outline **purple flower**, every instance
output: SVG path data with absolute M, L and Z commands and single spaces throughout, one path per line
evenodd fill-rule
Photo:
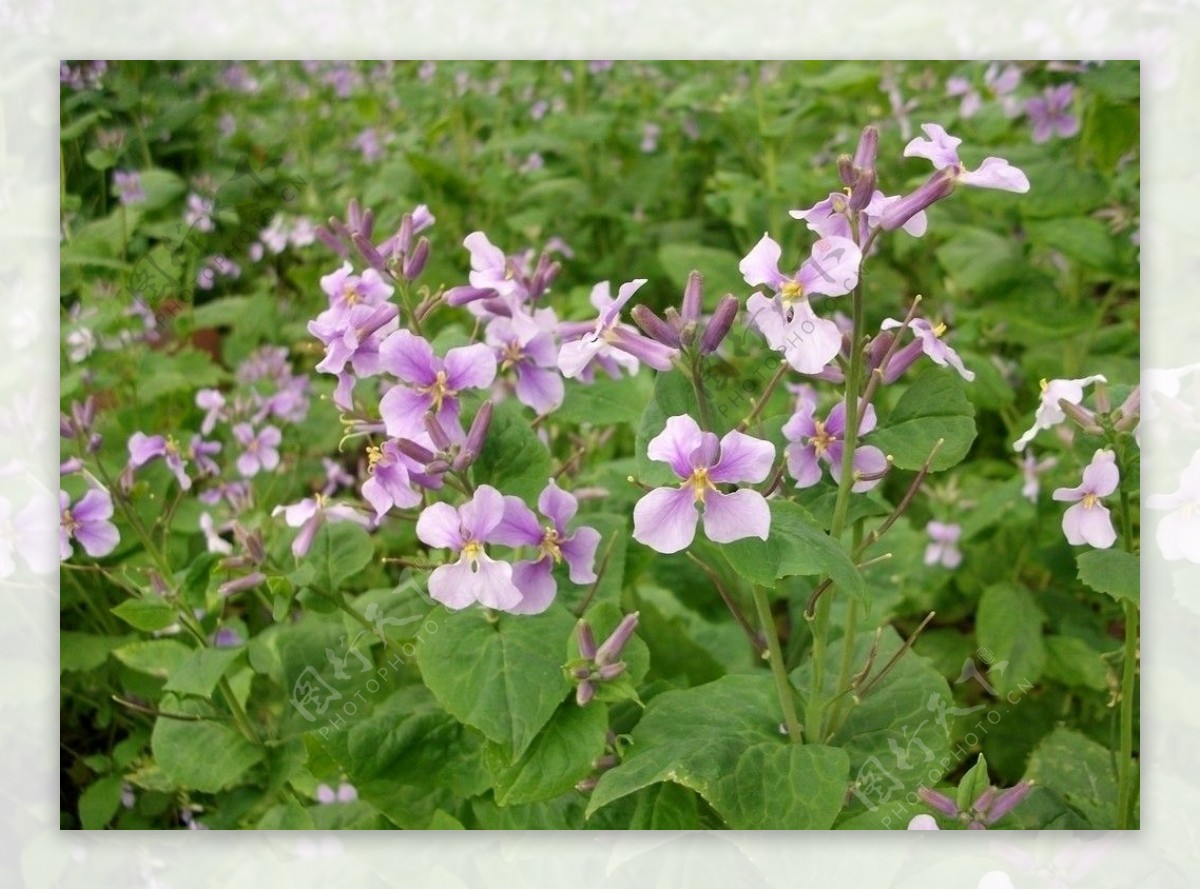
M 938 365 L 944 367 L 949 366 L 955 369 L 964 380 L 974 381 L 975 373 L 966 369 L 957 353 L 940 338 L 946 332 L 946 326 L 943 322 L 934 327 L 926 318 L 913 318 L 908 324 L 908 328 L 914 333 L 914 341 L 896 352 L 883 372 L 884 383 L 894 382 L 913 362 L 919 354 L 923 353 Z M 905 326 L 903 322 L 888 317 L 881 325 L 881 330 L 891 330 Z
M 1022 462 L 1022 471 L 1024 479 L 1022 490 L 1022 495 L 1032 503 L 1036 503 L 1040 488 L 1038 476 L 1057 465 L 1057 458 L 1050 457 L 1038 462 L 1031 451 L 1025 450 Z
M 191 487 L 192 481 L 188 476 L 185 469 L 186 462 L 181 454 L 178 442 L 172 437 L 165 437 L 160 435 L 148 436 L 138 431 L 131 436 L 128 443 L 130 458 L 128 465 L 129 470 L 136 470 L 152 460 L 161 457 L 178 481 L 181 488 L 188 491 Z
M 414 476 L 422 477 L 423 482 L 436 483 L 432 478 L 425 476 L 423 467 L 400 450 L 394 440 L 388 440 L 378 447 L 368 447 L 368 478 L 362 485 L 362 495 L 375 508 L 377 520 L 381 520 L 387 511 L 393 507 L 406 508 L 413 507 L 421 502 L 422 496 L 412 486 Z M 440 482 L 425 486 L 438 487 Z
M 222 468 L 212 459 L 212 455 L 219 454 L 222 449 L 221 443 L 215 441 L 205 442 L 200 435 L 194 435 L 190 442 L 188 452 L 189 456 L 196 466 L 199 475 L 206 476 L 219 476 Z
M 1032 141 L 1037 144 L 1046 142 L 1056 135 L 1062 138 L 1073 137 L 1079 130 L 1079 120 L 1069 112 L 1073 101 L 1073 84 L 1065 83 L 1058 86 L 1046 88 L 1040 97 L 1029 98 L 1026 103 L 1026 111 L 1033 125 Z
M 1091 462 L 1083 471 L 1082 485 L 1074 488 L 1057 488 L 1052 496 L 1055 501 L 1074 502 L 1064 515 L 1062 520 L 1063 530 L 1069 543 L 1073 545 L 1087 544 L 1098 549 L 1106 549 L 1112 546 L 1116 538 L 1109 511 L 1099 500 L 1116 491 L 1120 479 L 1113 451 L 1101 448 L 1095 454 Z
M 794 369 L 803 373 L 816 374 L 841 351 L 842 334 L 834 322 L 816 316 L 809 303 L 809 295 L 837 296 L 850 292 L 857 284 L 861 252 L 852 240 L 840 237 L 823 238 L 814 245 L 810 256 L 790 278 L 779 271 L 781 248 L 769 235 L 765 235 L 739 265 L 745 281 L 752 286 L 765 285 L 775 291 L 772 298 L 757 292 L 748 298 L 749 324 L 763 335 L 771 349 L 781 352 Z
M 290 505 L 278 505 L 272 512 L 272 518 L 283 513 L 287 526 L 300 529 L 291 547 L 294 556 L 301 558 L 308 552 L 316 533 L 325 520 L 334 521 L 350 521 L 367 528 L 371 527 L 371 521 L 359 511 L 345 504 L 336 504 L 329 501 L 324 495 L 318 494 Z
M 843 192 L 832 192 L 826 198 L 807 209 L 790 210 L 789 215 L 793 218 L 805 221 L 809 229 L 823 238 L 837 237 L 849 239 L 852 237 L 848 214 L 849 210 L 849 197 Z
M 664 487 L 653 490 L 640 499 L 634 509 L 634 539 L 662 553 L 675 553 L 688 547 L 694 538 L 696 525 L 702 515 L 707 538 L 718 543 L 725 543 L 752 536 L 767 540 L 771 518 L 768 505 L 762 494 L 746 488 L 724 493 L 717 489 L 717 483 L 760 483 L 770 474 L 775 455 L 775 445 L 735 431 L 728 432 L 719 442 L 715 434 L 702 431 L 694 419 L 684 414 L 668 418 L 663 431 L 648 444 L 647 453 L 652 460 L 666 462 L 683 482 L 677 489 Z
M 334 803 L 349 803 L 358 799 L 357 789 L 352 784 L 343 782 L 338 787 L 336 791 L 327 784 L 322 783 L 317 786 L 315 796 L 319 803 L 327 805 Z
M 1063 399 L 1073 405 L 1078 405 L 1083 401 L 1083 388 L 1092 383 L 1107 383 L 1106 378 L 1102 375 L 1094 375 L 1083 378 L 1071 379 L 1042 380 L 1040 404 L 1036 411 L 1034 425 L 1021 436 L 1014 444 L 1014 450 L 1023 452 L 1039 431 L 1050 428 L 1064 421 L 1066 417 L 1059 403 Z
M 233 435 L 244 450 L 236 463 L 238 471 L 245 477 L 252 477 L 261 470 L 269 472 L 279 466 L 280 458 L 277 448 L 283 438 L 278 428 L 270 424 L 256 434 L 250 423 L 239 423 L 232 428 Z
M 1168 560 L 1186 559 L 1200 565 L 1200 452 L 1196 452 L 1188 466 L 1182 472 L 1178 488 L 1174 493 L 1149 495 L 1145 504 L 1153 510 L 1171 510 L 1160 522 L 1156 531 L 1156 540 L 1164 558 Z
M 924 561 L 925 565 L 935 565 L 939 564 L 948 569 L 955 569 L 962 563 L 962 556 L 957 544 L 962 530 L 960 525 L 943 523 L 938 521 L 932 521 L 927 524 L 926 529 L 930 541 L 925 550 Z
M 635 372 L 638 360 L 660 371 L 669 370 L 678 351 L 644 336 L 620 320 L 620 311 L 635 292 L 646 283 L 646 279 L 636 279 L 620 286 L 616 299 L 610 299 L 609 282 L 602 282 L 593 289 L 590 302 L 600 310 L 600 315 L 589 331 L 585 324 L 582 337 L 563 343 L 558 356 L 558 367 L 566 378 L 580 377 L 592 361 L 606 358 L 627 363 L 617 356 L 622 353 L 636 360 L 631 365 Z M 574 328 L 564 324 L 562 331 L 573 333 Z
M 907 830 L 940 830 L 935 818 L 927 814 L 918 814 L 911 819 L 907 826 Z
M 196 392 L 195 405 L 206 412 L 200 428 L 201 434 L 206 435 L 210 434 L 218 421 L 225 419 L 224 410 L 226 403 L 223 395 L 218 389 L 202 389 Z
M 502 250 L 491 243 L 483 232 L 477 231 L 468 235 L 463 242 L 469 252 L 472 271 L 469 275 L 469 280 L 472 287 L 483 290 L 491 290 L 503 298 L 516 293 L 519 286 L 508 258 Z
M 463 390 L 489 387 L 495 378 L 496 360 L 491 348 L 483 343 L 450 349 L 443 360 L 437 357 L 427 341 L 407 330 L 399 330 L 388 336 L 379 347 L 382 367 L 400 379 L 401 385 L 394 386 L 383 396 L 379 408 L 390 437 L 418 438 L 425 433 L 424 415 L 431 410 L 452 439 L 461 442 L 465 437 L 459 418 L 460 408 L 458 394 Z
M 821 479 L 821 462 L 828 464 L 834 481 L 840 480 L 844 448 L 845 422 L 845 403 L 839 401 L 832 409 L 824 422 L 815 419 L 815 402 L 800 401 L 794 414 L 781 430 L 790 443 L 785 450 L 789 472 L 796 481 L 796 488 L 805 488 L 816 484 Z M 855 473 L 869 478 L 858 479 L 851 488 L 855 492 L 867 491 L 877 485 L 888 466 L 886 455 L 875 446 L 863 445 L 856 448 L 854 458 Z M 877 422 L 874 407 L 868 403 L 859 421 L 859 435 L 865 435 L 873 430 Z
M 432 504 L 423 511 L 416 524 L 416 536 L 430 547 L 450 549 L 459 556 L 455 562 L 440 566 L 429 576 L 429 592 L 431 597 L 451 609 L 458 610 L 477 602 L 491 609 L 510 610 L 521 603 L 523 595 L 513 582 L 513 568 L 509 563 L 488 558 L 483 545 L 495 541 L 493 534 L 504 518 L 504 498 L 494 487 L 482 485 L 477 488 L 472 500 L 457 509 L 445 503 Z
M 922 157 L 931 161 L 936 170 L 950 169 L 954 182 L 977 187 L 997 189 L 1022 193 L 1029 190 L 1029 181 L 1023 172 L 1003 159 L 995 157 L 986 157 L 975 171 L 968 171 L 959 158 L 957 148 L 963 140 L 949 135 L 939 124 L 923 124 L 921 128 L 929 138 L 915 137 L 904 149 L 905 157 Z
M 508 610 L 518 614 L 537 614 L 547 609 L 553 600 L 557 589 L 552 573 L 553 565 L 565 561 L 568 566 L 570 580 L 576 584 L 589 584 L 595 581 L 594 561 L 601 534 L 587 525 L 570 534 L 566 527 L 577 511 L 578 503 L 575 497 L 562 489 L 552 479 L 538 497 L 538 511 L 550 521 L 543 527 L 538 518 L 520 498 L 513 496 L 504 497 L 504 517 L 493 533 L 492 541 L 513 547 L 525 546 L 537 549 L 538 559 L 520 561 L 513 567 L 513 582 L 523 594 L 522 602 Z
M 564 382 L 557 368 L 555 343 L 552 334 L 538 326 L 531 318 L 527 324 L 519 324 L 516 318 L 497 317 L 488 322 L 484 339 L 495 351 L 501 373 L 512 369 L 515 373 L 515 393 L 518 400 L 541 414 L 548 413 L 561 405 L 564 397 Z
M 120 202 L 125 205 L 130 205 L 145 202 L 146 196 L 138 171 L 127 171 L 115 170 L 113 174 L 113 184 L 117 191 Z
M 186 225 L 195 227 L 198 231 L 209 232 L 213 230 L 214 226 L 211 216 L 213 209 L 213 202 L 195 193 L 190 193 L 187 198 L 184 219 Z
M 113 504 L 108 492 L 99 488 L 92 488 L 72 507 L 69 495 L 60 489 L 60 562 L 72 557 L 73 549 L 71 543 L 72 539 L 78 542 L 89 556 L 98 558 L 106 555 L 114 550 L 119 541 L 119 530 L 110 520 L 113 514 Z
M 903 196 L 888 196 L 877 189 L 863 211 L 863 216 L 871 229 L 881 226 L 883 220 L 901 201 L 905 200 Z M 915 237 L 922 237 L 927 230 L 928 220 L 927 216 L 923 210 L 918 210 L 903 222 L 900 227 L 907 233 Z
M 390 303 L 371 304 L 359 303 L 346 309 L 339 307 L 327 309 L 308 324 L 308 331 L 326 346 L 326 356 L 316 367 L 318 371 L 335 375 L 341 373 L 349 363 L 357 377 L 364 377 L 377 375 L 381 367 L 379 348 L 383 340 L 397 329 L 397 307 Z
M 345 262 L 340 269 L 321 278 L 320 284 L 330 301 L 330 308 L 346 310 L 361 303 L 371 306 L 375 306 L 386 302 L 394 292 L 394 288 L 387 284 L 375 269 L 367 269 L 361 276 L 353 275 L 351 263 Z

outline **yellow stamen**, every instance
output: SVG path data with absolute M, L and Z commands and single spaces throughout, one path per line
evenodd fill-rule
M 458 394 L 447 386 L 447 374 L 443 369 L 437 372 L 435 381 L 427 387 L 418 388 L 419 392 L 429 394 L 432 398 L 433 403 L 432 408 L 435 412 L 440 411 L 444 399 Z
M 784 283 L 781 289 L 780 294 L 785 303 L 791 303 L 804 297 L 804 293 L 802 285 L 798 282 L 794 281 L 789 281 Z
M 695 469 L 685 484 L 690 485 L 693 491 L 694 503 L 704 503 L 705 497 L 706 490 L 716 490 L 715 485 L 709 480 L 707 467 L 701 467 Z
M 351 307 L 359 303 L 362 298 L 361 295 L 353 285 L 348 285 L 344 288 L 342 296 L 343 301 L 346 305 Z
M 543 539 L 540 545 L 540 550 L 543 555 L 551 557 L 555 564 L 562 562 L 563 556 L 561 548 L 562 538 L 553 526 L 545 526 Z
M 934 337 L 941 337 L 945 333 L 947 329 L 947 325 L 943 322 L 939 322 L 933 329 Z
M 1085 509 L 1090 509 L 1096 506 L 1099 500 L 1098 496 L 1094 494 L 1085 494 L 1082 499 L 1082 504 Z
M 474 539 L 466 543 L 462 550 L 462 557 L 472 561 L 478 560 L 484 553 L 484 549 L 482 544 Z
M 827 432 L 823 422 L 819 421 L 814 421 L 816 431 L 815 435 L 809 437 L 809 443 L 814 449 L 818 457 L 822 456 L 833 443 L 837 441 L 837 437 Z
M 378 446 L 370 445 L 366 450 L 368 462 L 368 473 L 374 473 L 376 466 L 383 456 L 381 450 Z

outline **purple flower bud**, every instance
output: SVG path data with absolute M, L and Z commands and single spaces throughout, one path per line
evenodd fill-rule
M 432 476 L 436 476 L 444 473 L 451 469 L 451 463 L 442 459 L 435 459 L 426 466 L 426 472 Z
M 381 255 L 362 232 L 355 232 L 353 236 L 353 242 L 360 254 L 367 263 L 378 272 L 382 273 L 386 273 L 386 263 L 383 256 Z
M 60 437 L 67 438 L 74 438 L 76 435 L 76 429 L 71 418 L 64 413 L 60 413 Z
M 479 300 L 496 296 L 496 292 L 492 289 L 469 286 L 457 286 L 444 291 L 444 301 L 451 306 L 461 306 Z
M 226 583 L 220 586 L 218 590 L 219 595 L 224 596 L 228 596 L 243 591 L 251 589 L 263 583 L 267 580 L 265 575 L 261 572 L 255 572 Z
M 247 556 L 243 555 L 226 558 L 220 561 L 219 566 L 220 570 L 233 570 L 251 568 L 254 564 L 252 560 Z
M 365 237 L 369 239 L 371 237 L 373 230 L 374 218 L 373 213 L 370 209 L 366 209 L 362 215 L 361 222 L 358 228 Z
M 883 215 L 879 224 L 882 229 L 888 231 L 901 227 L 917 214 L 953 192 L 955 181 L 955 170 L 949 166 L 937 171 L 914 192 L 891 205 Z
M 256 565 L 264 562 L 266 557 L 261 530 L 249 531 L 239 523 L 234 523 L 233 532 L 236 539 Z
M 887 365 L 883 370 L 883 380 L 884 384 L 890 384 L 901 377 L 904 373 L 923 353 L 923 348 L 920 340 L 914 340 L 893 354 Z
M 838 158 L 837 162 L 839 177 L 840 181 L 846 186 L 853 186 L 855 179 L 854 167 L 852 158 L 848 155 L 843 154 Z
M 584 706 L 590 702 L 594 696 L 596 691 L 596 687 L 591 681 L 585 680 L 577 686 L 576 695 L 576 701 L 579 706 Z
M 582 658 L 589 660 L 594 660 L 597 649 L 592 629 L 589 623 L 581 619 L 576 627 L 579 650 Z
M 881 332 L 874 337 L 868 345 L 868 371 L 872 372 L 879 367 L 891 344 L 896 336 L 888 332 Z
M 728 334 L 738 313 L 740 303 L 737 297 L 727 294 L 722 298 L 707 325 L 701 338 L 700 347 L 701 354 L 706 355 L 713 353 Z
M 353 239 L 351 232 L 342 221 L 334 217 L 330 217 L 328 221 L 329 227 L 336 236 L 346 244 L 352 243 Z
M 927 805 L 950 817 L 955 817 L 959 814 L 956 802 L 949 797 L 932 789 L 923 787 L 918 790 L 918 797 Z
M 614 679 L 622 674 L 626 671 L 626 664 L 623 662 L 617 662 L 601 666 L 598 672 L 599 679 L 603 681 L 608 681 Z
M 430 253 L 430 243 L 425 237 L 421 237 L 412 253 L 405 262 L 402 271 L 403 277 L 410 282 L 414 281 L 420 276 L 424 269 Z
M 853 166 L 857 171 L 874 173 L 879 141 L 879 131 L 874 125 L 868 125 L 862 130 L 853 160 Z
M 1033 781 L 1022 781 L 1012 788 L 1002 792 L 995 799 L 988 810 L 987 817 L 988 824 L 994 823 L 1002 818 L 1025 799 L 1033 789 Z
M 60 464 L 60 475 L 68 475 L 80 472 L 83 468 L 83 463 L 80 458 L 74 457 Z
M 395 237 L 393 248 L 394 253 L 404 256 L 408 255 L 412 246 L 412 240 L 414 233 L 414 220 L 411 213 L 405 213 L 402 218 L 400 226 Z
M 1120 431 L 1127 431 L 1133 428 L 1140 418 L 1140 386 L 1136 386 L 1119 408 L 1117 412 L 1117 418 L 1114 428 Z
M 615 754 L 605 754 L 598 758 L 593 763 L 593 769 L 602 772 L 612 768 L 618 765 L 619 761 Z
M 429 410 L 424 417 L 424 422 L 427 432 L 432 440 L 435 447 L 441 452 L 446 452 L 450 449 L 452 442 L 450 438 L 442 426 L 433 412 Z
M 591 677 L 592 673 L 591 668 L 584 666 L 578 666 L 572 672 L 572 676 L 578 680 L 586 680 Z
M 549 261 L 547 255 L 543 254 L 541 259 L 548 260 L 544 265 L 539 259 L 539 265 L 529 285 L 530 299 L 537 299 L 550 287 L 561 271 L 561 264 L 556 261 Z
M 677 331 L 664 321 L 647 306 L 640 304 L 632 309 L 631 316 L 640 329 L 648 336 L 660 343 L 673 348 L 678 348 L 682 345 Z
M 483 403 L 473 419 L 465 444 L 453 461 L 452 468 L 457 472 L 461 472 L 469 467 L 474 460 L 481 452 L 491 421 L 493 413 L 493 403 L 489 400 Z
M 581 793 L 589 793 L 594 790 L 598 783 L 598 779 L 594 777 L 588 777 L 581 780 L 575 785 L 575 789 Z
M 90 454 L 95 454 L 99 452 L 102 446 L 103 440 L 102 436 L 98 433 L 93 432 L 89 437 L 85 447 L 86 452 Z
M 850 210 L 857 212 L 862 211 L 871 201 L 875 191 L 876 175 L 874 169 L 858 171 L 857 179 L 851 190 L 848 203 Z
M 701 317 L 703 277 L 698 271 L 692 271 L 689 275 L 685 288 L 681 309 L 681 316 L 684 323 L 691 322 L 698 322 Z
M 317 226 L 314 231 L 315 236 L 328 247 L 343 258 L 348 254 L 345 246 L 326 226 Z
M 1090 434 L 1098 435 L 1103 432 L 1095 420 L 1095 415 L 1089 410 L 1062 397 L 1059 401 L 1059 406 L 1065 415 L 1073 421 L 1084 431 Z
M 635 612 L 624 617 L 618 626 L 608 638 L 596 651 L 594 662 L 601 666 L 613 663 L 619 656 L 622 650 L 634 632 L 638 623 L 639 613 Z
M 421 445 L 409 439 L 401 438 L 396 440 L 396 446 L 401 453 L 423 465 L 427 465 L 434 461 L 436 455 Z
M 351 230 L 357 231 L 361 230 L 362 214 L 360 204 L 356 198 L 351 198 L 347 206 L 347 221 Z

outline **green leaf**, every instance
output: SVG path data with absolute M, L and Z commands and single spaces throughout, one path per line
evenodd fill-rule
M 696 793 L 687 788 L 672 782 L 665 782 L 645 789 L 637 794 L 635 808 L 628 828 L 632 830 L 686 830 L 698 827 L 699 819 L 698 799 Z
M 63 630 L 60 635 L 60 672 L 90 671 L 100 667 L 114 650 L 137 639 L 135 635 L 121 636 L 104 636 Z
M 164 774 L 179 786 L 199 792 L 216 793 L 237 783 L 249 769 L 261 760 L 264 752 L 235 730 L 208 720 L 190 721 L 161 717 L 156 722 L 151 737 L 151 749 L 157 764 Z M 189 708 L 189 702 L 168 695 L 163 699 L 162 708 L 165 712 L 185 713 L 200 713 L 198 706 Z
M 1033 244 L 1057 250 L 1068 258 L 1093 269 L 1108 269 L 1114 264 L 1115 256 L 1113 239 L 1106 225 L 1099 220 L 1088 217 L 1031 220 L 1027 225 L 1030 240 Z
M 987 229 L 960 227 L 952 237 L 936 250 L 937 258 L 948 274 L 959 287 L 965 290 L 995 291 L 1002 288 L 1014 275 L 1020 267 L 1020 256 L 1015 239 L 1003 236 Z
M 1070 636 L 1048 635 L 1045 639 L 1047 659 L 1044 674 L 1048 677 L 1070 686 L 1087 688 L 1098 691 L 1108 690 L 1108 671 L 1099 652 L 1077 637 Z
M 1002 695 L 1020 687 L 1021 683 L 1034 683 L 1039 679 L 1046 664 L 1046 654 L 1042 631 L 1044 615 L 1029 590 L 1011 583 L 1003 583 L 987 588 L 981 596 L 976 616 L 976 636 L 981 648 L 990 650 L 988 679 Z
M 435 609 L 426 624 L 435 623 L 438 631 L 426 634 L 418 648 L 417 659 L 427 686 L 441 704 L 453 717 L 481 731 L 489 740 L 509 747 L 513 761 L 520 758 L 572 688 L 562 673 L 564 640 L 573 632 L 574 620 L 565 609 L 556 605 L 540 615 L 528 616 L 497 614 L 474 608 L 457 612 Z
M 866 601 L 866 589 L 862 578 L 843 546 L 818 527 L 808 512 L 794 503 L 774 499 L 770 504 L 772 520 L 768 541 L 748 537 L 719 547 L 734 570 L 751 582 L 772 587 L 776 579 L 797 575 L 830 575 L 839 588 L 861 602 Z
M 658 250 L 658 259 L 673 284 L 682 291 L 692 270 L 698 271 L 704 276 L 703 291 L 705 309 L 712 308 L 727 293 L 741 295 L 749 290 L 739 271 L 740 258 L 728 250 L 687 243 L 666 244 Z
M 1112 753 L 1102 745 L 1073 730 L 1060 728 L 1050 733 L 1038 746 L 1032 754 L 1025 777 L 1057 793 L 1072 807 L 1085 817 L 1093 829 L 1112 829 L 1116 827 L 1116 807 L 1118 788 Z
M 372 559 L 374 552 L 374 545 L 368 532 L 356 523 L 346 522 L 326 523 L 318 531 L 308 554 L 306 564 L 312 568 L 312 577 L 308 583 L 318 591 L 335 595 L 340 594 L 346 582 L 365 569 Z
M 1128 600 L 1140 605 L 1140 563 L 1137 557 L 1125 551 L 1112 549 L 1108 550 L 1090 550 L 1077 555 L 1078 579 L 1093 590 L 1107 594 L 1117 601 Z
M 507 495 L 514 495 L 532 504 L 546 486 L 552 472 L 550 455 L 519 404 L 512 399 L 496 405 L 490 428 L 480 455 L 472 465 L 472 474 L 477 484 L 488 483 Z
M 964 381 L 949 368 L 929 368 L 917 378 L 902 395 L 890 414 L 885 425 L 867 437 L 868 441 L 891 455 L 897 468 L 907 470 L 917 470 L 924 464 L 936 442 L 945 439 L 931 465 L 932 470 L 945 470 L 959 463 L 967 454 L 975 438 L 974 407 L 966 397 Z
M 176 613 L 173 606 L 161 599 L 130 599 L 114 607 L 109 611 L 137 630 L 149 632 L 166 628 L 176 621 Z
M 243 653 L 242 648 L 206 648 L 195 650 L 170 672 L 165 689 L 182 694 L 209 697 L 221 678 Z
M 213 362 L 209 355 L 194 349 L 186 348 L 172 355 L 156 351 L 145 352 L 138 370 L 138 403 L 143 404 L 170 395 L 182 392 L 191 392 L 199 388 L 216 386 L 227 378 L 228 374 Z
M 313 818 L 306 808 L 293 801 L 283 804 L 279 804 L 269 809 L 255 827 L 261 830 L 311 830 L 315 828 Z
M 178 641 L 169 639 L 156 639 L 133 642 L 114 650 L 112 654 L 118 661 L 137 671 L 159 677 L 165 678 L 194 651 Z
M 124 782 L 122 776 L 114 775 L 100 778 L 85 789 L 81 795 L 78 803 L 81 827 L 86 830 L 103 829 L 117 813 L 121 803 L 121 793 Z
M 849 761 L 844 751 L 826 746 L 790 744 L 779 731 L 781 716 L 771 677 L 760 674 L 734 675 L 691 689 L 667 692 L 653 699 L 633 732 L 627 760 L 602 776 L 588 804 L 588 816 L 613 801 L 659 782 L 673 782 L 693 790 L 703 797 L 733 829 L 827 829 L 843 806 L 848 780 Z
M 139 175 L 145 198 L 141 205 L 146 210 L 152 210 L 168 206 L 186 190 L 186 184 L 178 175 L 170 171 L 158 168 L 154 168 L 141 171 Z
M 184 574 L 180 588 L 180 592 L 185 602 L 194 608 L 203 608 L 206 604 L 206 596 L 213 569 L 222 557 L 218 554 L 206 552 L 199 555 L 188 567 Z
M 592 763 L 603 754 L 608 726 L 607 708 L 598 702 L 581 708 L 572 699 L 563 703 L 520 759 L 513 764 L 505 746 L 489 743 L 485 748 L 485 759 L 493 775 L 496 803 L 501 806 L 530 803 L 549 799 L 569 791 L 593 770 Z
M 219 327 L 233 325 L 245 317 L 251 309 L 251 298 L 247 296 L 230 296 L 215 300 L 196 307 L 191 315 L 195 328 Z
M 648 396 L 648 381 L 644 375 L 617 378 L 598 378 L 594 383 L 587 385 L 576 382 L 567 382 L 565 401 L 555 413 L 554 420 L 597 426 L 611 426 L 624 423 L 634 426 L 638 423 Z

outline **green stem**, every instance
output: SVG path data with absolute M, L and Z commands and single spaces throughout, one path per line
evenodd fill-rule
M 1129 829 L 1133 823 L 1133 812 L 1136 798 L 1135 777 L 1137 771 L 1133 751 L 1133 727 L 1136 702 L 1136 681 L 1139 640 L 1139 605 L 1127 599 L 1123 601 L 1125 622 L 1124 658 L 1121 688 L 1120 711 L 1120 739 L 1119 786 L 1117 811 L 1118 829 Z M 1123 543 L 1127 552 L 1135 554 L 1132 523 L 1132 513 L 1128 489 L 1122 485 L 1120 492 Z M 1120 478 L 1124 479 L 1123 467 Z
M 787 731 L 790 742 L 799 744 L 802 740 L 800 726 L 795 706 L 792 687 L 788 678 L 783 659 L 783 654 L 765 590 L 759 585 L 753 585 L 753 595 L 762 628 L 762 632 L 767 642 L 769 660 Z
M 842 655 L 836 692 L 839 696 L 848 689 L 852 672 L 857 632 L 858 612 L 858 601 L 852 599 L 848 606 L 847 623 L 842 645 Z M 859 520 L 854 524 L 853 539 L 853 552 L 857 553 L 863 536 L 863 521 Z M 836 727 L 840 719 L 846 697 L 839 697 L 831 714 L 830 725 Z
M 712 431 L 711 415 L 707 396 L 700 369 L 702 359 L 698 354 L 691 368 L 691 379 L 699 410 L 702 430 Z

